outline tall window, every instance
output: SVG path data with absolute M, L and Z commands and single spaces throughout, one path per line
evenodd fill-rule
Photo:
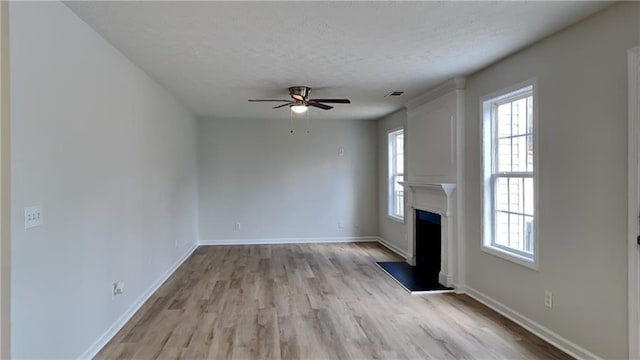
M 404 216 L 404 190 L 400 182 L 404 181 L 404 140 L 403 129 L 393 131 L 388 133 L 389 173 L 389 183 L 388 187 L 389 191 L 389 204 L 388 213 L 390 217 L 400 220 L 403 220 Z
M 505 90 L 482 101 L 484 130 L 483 136 L 484 156 L 483 168 L 484 176 L 484 229 L 483 250 L 533 268 L 537 267 L 535 235 L 535 206 L 536 202 L 535 169 L 535 149 L 534 145 L 536 116 L 534 104 L 534 79 L 514 88 Z

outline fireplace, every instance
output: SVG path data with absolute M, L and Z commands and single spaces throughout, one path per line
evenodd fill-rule
M 441 216 L 438 214 L 421 210 L 415 210 L 415 221 L 416 267 L 426 281 L 433 284 L 438 284 L 439 280 L 439 276 L 441 269 Z
M 408 181 L 403 183 L 407 196 L 405 224 L 407 233 L 407 264 L 416 265 L 424 260 L 419 260 L 420 247 L 427 246 L 433 246 L 434 251 L 430 251 L 431 255 L 439 245 L 440 253 L 439 263 L 435 257 L 432 261 L 434 270 L 439 264 L 438 280 L 441 284 L 452 286 L 460 281 L 460 268 L 465 263 L 460 259 L 464 257 L 463 250 L 457 242 L 457 200 L 456 185 L 451 183 L 425 183 Z M 429 237 L 436 240 L 439 226 L 440 241 L 423 243 L 422 239 L 421 230 L 425 225 L 420 225 L 424 217 L 423 212 L 431 213 L 428 219 L 434 220 L 426 227 L 434 232 Z
M 440 283 L 442 251 L 442 222 L 440 214 L 422 210 L 416 209 L 413 215 L 414 220 L 410 223 L 414 224 L 415 244 L 415 263 L 411 264 L 404 262 L 378 262 L 378 265 L 390 276 L 406 289 L 412 293 L 446 292 L 454 290 Z

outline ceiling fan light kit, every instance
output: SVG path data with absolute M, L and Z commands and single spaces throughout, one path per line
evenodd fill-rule
M 349 99 L 308 99 L 312 89 L 306 86 L 293 86 L 288 89 L 292 100 L 270 100 L 256 99 L 258 100 L 251 99 L 247 101 L 252 102 L 284 102 L 284 104 L 274 106 L 273 109 L 283 108 L 281 107 L 289 106 L 291 110 L 296 113 L 303 113 L 307 111 L 310 106 L 325 110 L 333 109 L 333 106 L 326 104 L 328 103 L 347 104 L 351 103 Z
M 308 109 L 309 108 L 305 105 L 291 105 L 290 108 L 293 112 L 300 114 L 306 112 Z

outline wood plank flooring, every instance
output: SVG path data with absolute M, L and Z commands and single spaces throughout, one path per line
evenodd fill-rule
M 145 304 L 112 340 L 96 355 L 97 359 L 337 359 L 571 359 L 567 355 L 510 321 L 467 296 L 450 294 L 411 296 L 376 266 L 375 261 L 401 260 L 397 256 L 377 243 L 353 243 L 200 247 Z

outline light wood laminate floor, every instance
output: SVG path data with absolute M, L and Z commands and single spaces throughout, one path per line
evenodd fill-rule
M 349 244 L 309 244 L 200 247 L 145 304 L 97 356 L 98 359 L 124 358 L 149 359 L 198 358 L 221 359 L 467 359 L 521 359 L 525 358 L 566 359 L 571 358 L 522 328 L 467 296 L 450 294 L 411 296 L 376 266 L 375 261 L 401 259 L 378 243 L 354 243 Z

